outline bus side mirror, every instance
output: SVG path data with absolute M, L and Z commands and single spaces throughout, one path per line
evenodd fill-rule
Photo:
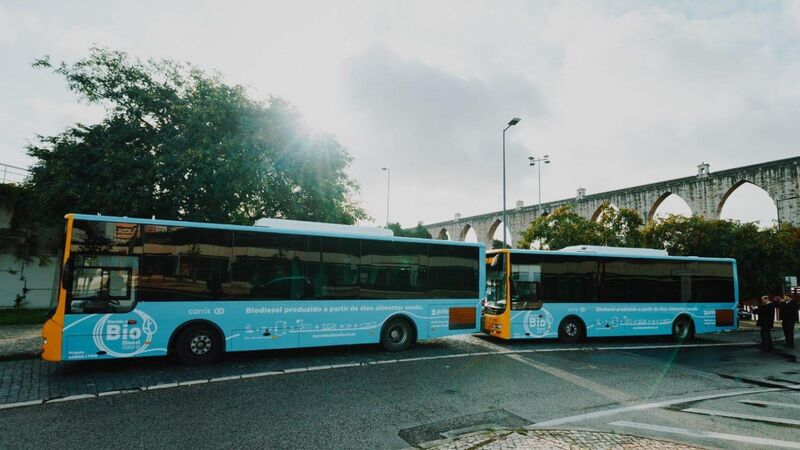
M 64 265 L 62 272 L 61 279 L 61 285 L 64 290 L 68 290 L 72 287 L 74 271 L 74 266 L 73 261 L 70 257 Z

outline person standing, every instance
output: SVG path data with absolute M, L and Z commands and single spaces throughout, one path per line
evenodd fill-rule
M 774 323 L 775 309 L 775 305 L 771 300 L 769 296 L 766 295 L 761 297 L 761 305 L 754 312 L 758 315 L 757 324 L 760 328 L 761 340 L 761 349 L 767 351 L 771 351 L 773 348 L 771 333 Z
M 787 296 L 785 296 L 781 305 L 780 310 L 781 312 L 782 326 L 785 338 L 785 346 L 789 348 L 794 348 L 794 330 L 795 324 L 798 320 L 798 304 L 797 300 Z

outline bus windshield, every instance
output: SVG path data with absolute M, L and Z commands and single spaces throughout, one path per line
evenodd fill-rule
M 497 315 L 501 314 L 505 311 L 507 302 L 506 295 L 506 275 L 505 254 L 501 253 L 487 258 L 486 270 L 487 282 L 487 297 L 485 305 L 485 313 L 493 315 Z

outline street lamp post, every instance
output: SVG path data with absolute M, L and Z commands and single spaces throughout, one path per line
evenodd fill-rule
M 388 172 L 387 173 L 387 198 L 386 219 L 386 225 L 388 229 L 389 223 L 389 212 L 390 190 L 390 168 L 384 167 L 380 170 Z
M 507 127 L 503 128 L 502 139 L 502 155 L 503 177 L 503 220 L 502 218 L 503 226 L 503 248 L 507 248 L 507 236 L 506 238 L 507 232 L 506 231 L 507 227 L 506 206 L 506 175 L 505 152 L 505 133 L 510 127 L 515 125 L 519 123 L 521 119 L 519 118 L 514 118 L 509 121 Z
M 541 158 L 537 158 L 533 156 L 529 156 L 529 166 L 536 166 L 538 162 L 538 205 L 541 210 L 541 168 L 542 164 L 550 164 L 549 155 L 545 155 Z

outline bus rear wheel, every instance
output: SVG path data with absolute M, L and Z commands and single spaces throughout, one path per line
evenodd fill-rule
M 381 334 L 381 345 L 387 350 L 393 352 L 405 350 L 411 346 L 415 340 L 415 335 L 414 330 L 407 319 L 396 317 L 388 321 L 383 328 Z
M 691 340 L 694 334 L 694 328 L 693 323 L 687 316 L 681 316 L 676 318 L 672 325 L 672 339 L 676 342 L 680 343 Z
M 563 320 L 559 326 L 558 335 L 560 341 L 566 343 L 576 343 L 582 341 L 584 338 L 584 329 L 582 321 L 575 317 L 568 317 Z
M 223 351 L 223 345 L 222 340 L 217 331 L 209 325 L 201 324 L 195 324 L 187 327 L 180 331 L 175 342 L 174 352 L 178 359 L 184 364 L 195 365 L 211 363 L 219 358 Z

